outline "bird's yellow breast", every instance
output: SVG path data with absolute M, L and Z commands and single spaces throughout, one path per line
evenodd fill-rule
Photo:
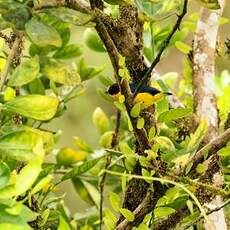
M 155 95 L 151 95 L 150 93 L 138 93 L 135 98 L 134 101 L 136 103 L 142 103 L 146 108 L 152 105 L 163 98 L 164 96 L 164 94 L 163 93 L 159 93 Z

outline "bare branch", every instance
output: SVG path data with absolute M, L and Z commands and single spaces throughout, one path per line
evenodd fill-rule
M 215 212 L 217 212 L 224 208 L 226 206 L 230 204 L 230 200 L 228 200 L 221 205 L 217 207 L 206 212 L 207 215 L 209 215 Z M 193 226 L 197 223 L 202 219 L 205 217 L 202 215 L 200 216 L 196 219 L 196 220 L 191 223 L 189 223 L 186 227 L 185 225 L 183 229 L 185 230 L 191 227 L 192 226 Z
M 230 142 L 230 128 L 225 131 L 225 132 L 221 134 L 216 138 L 210 142 L 202 148 L 196 153 L 195 154 L 186 165 L 185 168 L 185 170 L 187 166 L 191 164 L 193 165 L 192 168 L 195 168 L 198 164 L 199 163 L 203 161 L 204 156 L 210 157 L 211 155 L 216 154 L 216 152 L 222 148 L 226 145 L 229 140 Z
M 66 6 L 67 7 L 71 8 L 75 10 L 83 13 L 90 14 L 92 13 L 90 7 L 89 3 L 87 1 L 83 0 L 63 0 L 59 1 L 57 0 L 54 0 L 50 1 L 45 1 L 35 5 L 33 9 L 36 10 L 40 10 L 49 8 L 64 7 Z
M 15 40 L 12 47 L 9 52 L 6 63 L 5 64 L 4 68 L 1 75 L 0 82 L 0 91 L 2 91 L 5 83 L 7 79 L 8 74 L 9 72 L 14 59 L 17 54 L 18 49 L 21 43 L 22 37 L 23 36 L 22 33 L 18 33 L 16 36 Z
M 99 182 L 100 200 L 100 207 L 99 211 L 100 221 L 100 230 L 102 229 L 103 217 L 103 203 L 104 197 L 103 195 L 104 191 L 104 187 L 106 176 L 107 174 L 105 173 L 107 172 L 103 173 L 101 177 Z M 121 113 L 119 110 L 117 110 L 116 123 L 115 131 L 114 132 L 112 141 L 111 146 L 111 148 L 113 148 L 117 145 L 118 139 L 117 141 L 118 137 L 119 129 L 120 125 Z M 110 164 L 111 162 L 111 155 L 109 151 L 106 156 L 104 170 L 106 170 Z
M 147 83 L 151 76 L 151 73 L 152 71 L 159 62 L 164 51 L 167 47 L 169 44 L 172 37 L 179 28 L 183 18 L 187 12 L 187 10 L 188 0 L 184 0 L 184 3 L 182 13 L 178 15 L 178 18 L 176 22 L 168 36 L 163 43 L 163 44 L 156 57 L 149 68 L 146 73 L 142 79 L 139 83 L 134 93 L 134 97 L 135 96 L 143 85 Z

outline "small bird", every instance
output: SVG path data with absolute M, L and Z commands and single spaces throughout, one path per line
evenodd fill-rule
M 137 94 L 134 99 L 135 104 L 136 103 L 140 103 L 142 104 L 144 108 L 146 108 L 150 106 L 164 98 L 165 95 L 172 95 L 172 93 L 168 92 L 163 92 L 153 87 L 149 86 L 142 86 Z M 114 84 L 110 86 L 106 92 L 107 93 L 112 96 L 112 97 L 114 100 L 118 100 L 120 95 L 121 95 L 120 90 L 118 83 L 114 83 Z M 137 87 L 137 84 L 133 83 L 130 83 L 129 85 L 132 93 L 134 93 Z

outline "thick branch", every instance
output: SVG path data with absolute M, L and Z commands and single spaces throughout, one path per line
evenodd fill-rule
M 134 96 L 135 96 L 142 86 L 146 84 L 149 80 L 151 76 L 152 71 L 159 62 L 164 51 L 167 47 L 169 44 L 171 39 L 175 33 L 179 28 L 183 18 L 187 12 L 187 10 L 188 0 L 184 0 L 184 3 L 182 13 L 178 15 L 178 18 L 175 25 L 173 26 L 172 31 L 171 31 L 166 39 L 163 44 L 159 52 L 154 60 L 146 73 L 142 79 L 139 83 L 136 90 L 135 89 Z
M 129 221 L 125 219 L 114 229 L 119 230 L 127 230 L 132 229 L 132 227 L 136 225 L 139 221 L 140 218 L 141 220 L 143 216 L 144 216 L 151 211 L 152 207 L 151 203 L 152 203 L 153 192 L 148 192 L 146 196 L 136 209 L 133 212 L 133 213 L 135 217 L 133 222 L 129 222 Z

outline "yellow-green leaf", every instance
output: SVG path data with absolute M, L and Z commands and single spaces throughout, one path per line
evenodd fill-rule
M 35 56 L 33 57 L 19 65 L 13 72 L 12 75 L 9 80 L 8 85 L 13 86 L 21 86 L 26 84 L 32 81 L 36 78 L 38 77 L 39 72 L 40 68 L 39 64 L 39 60 L 38 56 Z
M 3 108 L 4 108 L 8 111 L 14 113 L 19 114 L 26 117 L 42 121 L 51 119 L 55 114 L 57 110 L 58 104 L 59 102 L 57 98 L 51 96 L 39 95 L 33 94 L 35 95 L 19 96 L 17 97 L 4 104 Z
M 4 91 L 4 101 L 9 101 L 15 97 L 16 95 L 16 90 L 10 87 L 7 87 Z
M 134 215 L 130 210 L 122 208 L 119 209 L 120 212 L 125 218 L 126 219 L 129 221 L 133 221 L 135 217 L 134 216 Z
M 22 169 L 18 175 L 17 178 L 16 182 L 15 187 L 16 196 L 22 195 L 24 193 L 31 187 L 37 178 L 41 170 L 42 160 L 41 158 L 38 158 L 32 161 L 24 167 Z
M 40 191 L 41 190 L 49 184 L 53 177 L 53 175 L 49 175 L 45 177 L 40 180 L 31 191 L 30 194 L 32 195 Z
M 131 110 L 130 115 L 131 113 L 132 118 L 133 116 L 134 118 L 139 116 L 141 109 L 141 103 L 136 103 Z
M 97 107 L 94 112 L 92 118 L 93 118 L 93 122 L 98 131 L 102 134 L 109 130 L 110 126 L 109 120 L 107 116 L 104 112 L 100 107 Z
M 106 148 L 110 148 L 111 146 L 112 141 L 114 132 L 112 131 L 107 131 L 109 132 L 105 132 L 100 138 L 99 142 L 102 147 Z
M 53 27 L 38 20 L 34 18 L 33 18 L 28 22 L 27 22 L 25 26 L 26 32 L 28 36 L 34 44 L 35 44 L 40 47 L 44 47 L 50 45 L 57 46 L 55 47 L 60 47 L 62 44 L 62 40 L 60 35 L 57 30 Z
M 81 150 L 88 152 L 93 152 L 93 149 L 84 141 L 79 137 L 75 136 L 74 139 L 74 144 Z
M 116 193 L 112 192 L 110 192 L 109 195 L 109 200 L 112 207 L 115 211 L 119 211 L 120 207 L 120 203 L 121 199 L 120 198 Z
M 71 230 L 70 226 L 69 225 L 64 218 L 60 215 L 59 218 L 59 224 L 57 230 Z
M 180 41 L 176 41 L 175 44 L 176 48 L 178 49 L 182 52 L 186 54 L 188 54 L 192 49 L 192 47 Z
M 46 77 L 53 81 L 64 85 L 73 86 L 80 83 L 80 77 L 75 69 L 70 65 L 62 61 L 58 60 L 49 59 L 42 68 L 42 72 L 44 75 Z
M 94 51 L 99 52 L 104 52 L 107 50 L 104 47 L 104 46 L 100 38 L 95 31 L 90 28 L 87 28 L 84 33 L 84 39 L 87 46 Z
M 144 126 L 145 122 L 144 118 L 140 117 L 139 117 L 137 121 L 137 127 L 138 129 L 142 129 Z
M 3 135 L 0 139 L 0 155 L 2 156 L 6 156 L 9 158 L 27 162 L 33 159 L 37 156 L 43 157 L 44 155 L 43 143 L 42 138 L 40 135 L 33 132 L 25 131 L 16 131 L 18 132 L 13 132 L 4 136 Z

